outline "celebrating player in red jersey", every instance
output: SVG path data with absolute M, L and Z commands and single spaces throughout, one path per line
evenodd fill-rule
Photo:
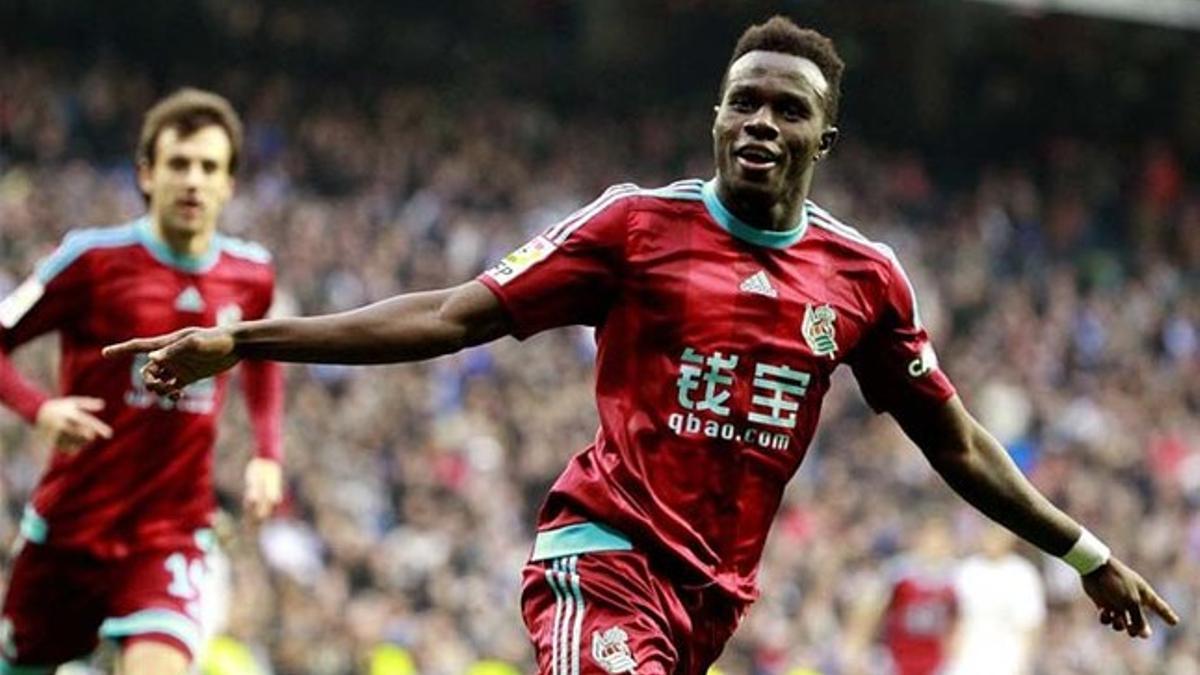
M 230 197 L 241 141 L 241 122 L 227 101 L 215 94 L 184 89 L 158 103 L 146 115 L 138 151 L 138 182 L 149 204 L 147 216 L 122 226 L 74 231 L 0 307 L 0 401 L 51 434 L 57 449 L 27 508 L 0 626 L 0 674 L 53 672 L 55 666 L 93 651 L 99 635 L 122 643 L 121 672 L 131 675 L 184 673 L 200 645 L 199 600 L 209 519 L 215 507 L 212 483 L 212 459 L 217 415 L 224 397 L 226 377 L 198 381 L 173 398 L 161 397 L 145 388 L 139 373 L 145 357 L 101 358 L 102 345 L 135 335 L 194 326 L 215 326 L 264 316 L 272 302 L 274 275 L 269 255 L 261 247 L 216 234 L 217 217 Z M 246 468 L 247 507 L 264 517 L 280 499 L 280 420 L 282 386 L 278 364 L 247 360 L 241 377 L 257 436 L 258 454 Z M 61 398 L 51 398 L 23 379 L 2 354 L 50 330 L 62 334 Z
M 132 341 L 109 349 L 115 355 L 150 351 L 145 377 L 151 390 L 176 396 L 184 386 L 250 357 L 307 362 L 376 363 L 426 359 L 508 335 L 522 338 L 555 326 L 586 324 L 597 328 L 596 395 L 601 424 L 594 443 L 575 456 L 554 485 L 542 509 L 521 601 L 542 673 L 700 674 L 714 661 L 756 594 L 756 568 L 785 484 L 805 456 L 833 370 L 842 362 L 851 366 L 870 405 L 893 415 L 950 485 L 978 508 L 1044 549 L 1076 564 L 1105 621 L 1134 635 L 1147 632 L 1144 605 L 1174 622 L 1174 614 L 1145 581 L 1031 487 L 991 436 L 967 413 L 935 358 L 904 271 L 889 248 L 870 241 L 807 199 L 815 165 L 833 146 L 842 65 L 829 39 L 778 17 L 743 34 L 725 74 L 712 131 L 717 176 L 712 181 L 684 180 L 656 190 L 620 185 L 525 245 L 474 281 L 449 289 L 403 295 L 361 309 L 324 317 L 261 321 Z

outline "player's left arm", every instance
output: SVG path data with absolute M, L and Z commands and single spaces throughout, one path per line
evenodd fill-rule
M 1084 588 L 1101 611 L 1100 621 L 1133 636 L 1148 636 L 1150 629 L 1143 608 L 1152 610 L 1173 626 L 1179 618 L 1141 576 L 1112 555 L 1104 544 L 1043 496 L 1022 474 L 1003 447 L 967 411 L 946 375 L 942 371 L 922 322 L 912 285 L 894 256 L 890 256 L 887 283 L 881 302 L 880 318 L 872 332 L 848 358 L 865 397 L 873 409 L 890 412 L 950 487 L 983 513 L 1049 554 L 1061 557 L 1080 572 Z
M 892 413 L 907 435 L 917 444 L 932 466 L 954 491 L 983 513 L 1049 554 L 1062 557 L 1081 571 L 1083 586 L 1101 612 L 1100 621 L 1133 636 L 1147 637 L 1151 633 L 1145 610 L 1151 610 L 1173 626 L 1179 621 L 1175 612 L 1138 573 L 1126 566 L 1068 515 L 1056 507 L 1027 480 L 1000 444 L 968 412 L 956 394 L 944 404 L 925 407 L 913 406 L 898 408 Z

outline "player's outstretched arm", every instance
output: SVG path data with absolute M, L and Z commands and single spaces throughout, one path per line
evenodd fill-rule
M 906 433 L 921 449 L 933 467 L 960 496 L 991 518 L 1051 555 L 1062 557 L 1081 571 L 1083 587 L 1099 609 L 1101 622 L 1130 635 L 1145 637 L 1151 633 L 1145 610 L 1151 610 L 1172 626 L 1179 622 L 1175 612 L 1140 575 L 1109 554 L 1105 547 L 1070 517 L 1052 504 L 1024 477 L 1003 448 L 966 410 L 956 395 L 942 407 L 899 413 L 896 418 Z
M 229 369 L 243 358 L 295 362 L 355 364 L 391 363 L 421 360 L 453 352 L 501 337 L 510 331 L 508 315 L 494 294 L 477 280 L 453 288 L 401 295 L 348 312 L 321 316 L 259 320 L 206 329 L 190 328 L 161 336 L 136 339 L 104 348 L 106 357 L 134 353 L 149 353 L 149 362 L 143 373 L 147 386 L 158 394 L 177 395 L 186 385 Z

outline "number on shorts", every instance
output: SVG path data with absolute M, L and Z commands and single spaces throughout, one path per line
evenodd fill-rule
M 165 567 L 172 576 L 172 580 L 167 590 L 172 596 L 190 600 L 196 599 L 199 595 L 199 589 L 203 584 L 205 573 L 205 563 L 199 559 L 194 559 L 189 562 L 184 554 L 176 552 L 169 556 L 165 562 Z

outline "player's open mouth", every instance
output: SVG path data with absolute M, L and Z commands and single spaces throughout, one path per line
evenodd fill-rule
M 200 201 L 195 199 L 181 199 L 176 202 L 178 209 L 187 215 L 192 216 L 199 214 L 202 208 L 202 205 Z
M 779 155 L 768 148 L 756 145 L 748 145 L 735 150 L 734 155 L 738 164 L 744 169 L 752 171 L 767 171 L 775 167 L 779 160 Z

